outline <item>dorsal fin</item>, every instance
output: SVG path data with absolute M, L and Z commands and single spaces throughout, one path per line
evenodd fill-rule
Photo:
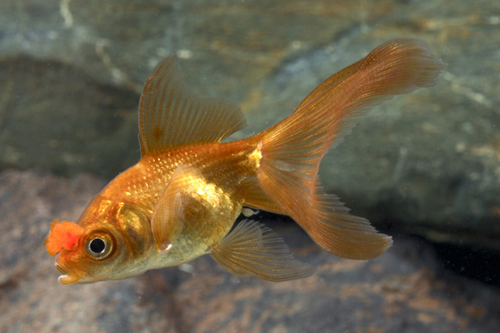
M 156 66 L 153 72 L 145 83 L 139 106 L 139 136 L 142 155 L 159 152 L 172 147 L 196 143 L 202 143 L 219 142 L 233 133 L 243 128 L 246 124 L 244 117 L 239 107 L 230 102 L 217 98 L 200 98 L 193 93 L 181 79 L 178 64 L 175 57 L 171 56 Z

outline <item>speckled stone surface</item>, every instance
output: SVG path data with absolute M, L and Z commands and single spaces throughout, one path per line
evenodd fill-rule
M 187 332 L 395 332 L 435 332 L 494 333 L 500 330 L 500 290 L 444 271 L 427 243 L 405 237 L 395 237 L 395 245 L 380 258 L 369 261 L 356 261 L 339 259 L 320 250 L 297 228 L 290 224 L 276 223 L 267 217 L 265 222 L 283 236 L 293 249 L 296 256 L 317 266 L 316 274 L 306 279 L 273 284 L 254 278 L 239 278 L 230 274 L 207 256 L 180 267 L 151 271 L 139 277 L 115 282 L 104 282 L 88 285 L 63 286 L 56 281 L 58 273 L 42 244 L 52 218 L 75 220 L 92 197 L 105 183 L 91 175 L 82 175 L 69 179 L 33 172 L 6 171 L 0 175 L 0 332 L 22 332 Z

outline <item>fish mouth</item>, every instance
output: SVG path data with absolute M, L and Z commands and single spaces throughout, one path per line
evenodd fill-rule
M 74 275 L 70 275 L 67 271 L 67 270 L 63 268 L 60 264 L 56 262 L 55 264 L 56 268 L 62 275 L 61 274 L 58 278 L 58 282 L 62 284 L 72 284 L 77 282 L 80 278 L 80 277 Z

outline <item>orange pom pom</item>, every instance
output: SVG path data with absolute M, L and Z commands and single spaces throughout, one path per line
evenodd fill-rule
M 75 246 L 80 236 L 83 234 L 84 230 L 82 227 L 73 222 L 62 221 L 62 223 L 56 220 L 51 223 L 51 228 L 49 234 L 45 240 L 44 244 L 45 244 L 48 253 L 52 256 L 63 250 L 61 249 L 72 250 Z

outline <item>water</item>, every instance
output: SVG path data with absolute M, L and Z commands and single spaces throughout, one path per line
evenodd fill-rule
M 53 2 L 26 0 L 22 2 L 4 1 L 0 6 L 0 219 L 1 229 L 0 330 L 10 332 L 116 332 L 230 332 L 234 331 L 319 332 L 422 332 L 495 332 L 499 330 L 500 274 L 497 270 L 500 247 L 500 186 L 499 37 L 500 7 L 493 0 L 449 4 L 443 1 L 332 1 L 278 0 L 264 3 L 256 1 L 117 1 L 95 2 L 68 0 Z M 395 37 L 415 37 L 425 40 L 433 52 L 449 64 L 434 87 L 390 100 L 361 119 L 343 144 L 326 155 L 319 173 L 325 190 L 340 195 L 353 212 L 372 221 L 379 229 L 394 236 L 395 246 L 380 258 L 367 262 L 341 260 L 318 250 L 294 223 L 266 213 L 256 217 L 281 233 L 300 258 L 318 266 L 318 271 L 312 278 L 277 284 L 232 276 L 208 258 L 195 260 L 188 269 L 169 268 L 124 281 L 65 287 L 56 284 L 57 273 L 42 244 L 53 218 L 76 220 L 86 204 L 110 179 L 141 158 L 137 138 L 137 107 L 143 83 L 157 63 L 170 54 L 177 55 L 186 81 L 199 95 L 225 98 L 241 106 L 250 125 L 231 139 L 242 139 L 283 119 L 322 80 L 360 58 L 381 43 Z

